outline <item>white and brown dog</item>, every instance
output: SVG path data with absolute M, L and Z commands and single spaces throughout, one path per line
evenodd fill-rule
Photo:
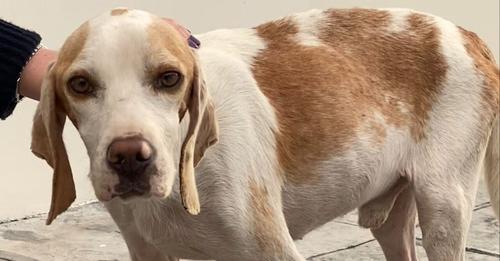
M 414 230 L 417 212 L 423 233 L 423 244 L 430 260 L 463 260 L 465 243 L 480 172 L 485 171 L 494 208 L 498 214 L 499 202 L 498 129 L 499 71 L 489 50 L 476 35 L 438 17 L 402 9 L 374 10 L 370 9 L 314 10 L 263 24 L 251 29 L 218 30 L 197 36 L 203 44 L 199 50 L 191 49 L 173 28 L 156 16 L 138 10 L 116 9 L 85 23 L 68 38 L 44 82 L 42 97 L 34 120 L 32 149 L 54 168 L 53 193 L 48 223 L 69 207 L 75 197 L 75 188 L 61 134 L 67 116 L 79 130 L 90 157 L 90 177 L 98 199 L 103 202 L 120 228 L 133 260 L 176 260 L 180 258 L 227 260 L 304 260 L 292 242 L 325 223 L 359 207 L 359 224 L 372 229 L 388 260 L 416 260 Z

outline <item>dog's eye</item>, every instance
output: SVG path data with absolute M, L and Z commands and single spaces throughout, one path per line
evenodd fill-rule
M 170 88 L 176 86 L 179 82 L 181 78 L 181 77 L 180 73 L 173 71 L 168 71 L 166 72 L 161 74 L 158 79 L 157 82 L 158 89 L 159 88 Z
M 69 80 L 69 86 L 71 89 L 73 91 L 78 94 L 88 94 L 92 92 L 93 90 L 93 88 L 89 81 L 85 78 L 81 76 L 75 76 Z

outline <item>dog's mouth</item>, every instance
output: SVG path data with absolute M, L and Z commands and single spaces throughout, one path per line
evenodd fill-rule
M 111 198 L 118 197 L 125 200 L 128 199 L 140 197 L 144 197 L 148 195 L 149 193 L 144 192 L 133 189 L 130 190 L 122 193 L 114 193 Z
M 142 180 L 131 181 L 129 180 L 120 180 L 120 183 L 116 185 L 112 197 L 119 197 L 123 199 L 129 199 L 135 197 L 145 197 L 149 196 L 151 187 L 148 181 Z

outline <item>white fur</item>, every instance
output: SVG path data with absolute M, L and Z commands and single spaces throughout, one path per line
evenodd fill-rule
M 416 12 L 410 9 L 398 8 L 393 8 L 389 9 L 379 9 L 381 10 L 385 10 L 390 12 L 391 16 L 391 23 L 387 29 L 390 33 L 397 33 L 404 32 L 408 27 L 408 21 L 407 19 L 409 14 L 413 13 L 417 13 Z
M 83 102 L 75 102 L 73 107 L 78 115 L 81 115 L 80 133 L 89 153 L 91 165 L 89 176 L 96 189 L 96 196 L 100 199 L 108 199 L 119 179 L 108 169 L 104 159 L 109 145 L 114 138 L 119 137 L 132 133 L 140 133 L 151 143 L 165 145 L 157 147 L 159 154 L 171 154 L 177 143 L 177 139 L 173 139 L 167 142 L 163 141 L 165 136 L 171 138 L 178 137 L 176 133 L 178 122 L 177 109 L 172 102 L 166 102 L 150 91 L 150 87 L 143 87 L 144 71 L 144 52 L 148 46 L 144 43 L 148 42 L 146 30 L 152 20 L 150 14 L 142 11 L 134 10 L 126 16 L 112 16 L 104 14 L 89 22 L 90 33 L 79 59 L 68 70 L 67 75 L 76 70 L 83 69 L 94 73 L 100 84 L 102 90 L 98 92 L 98 99 L 89 99 Z M 175 162 L 169 157 L 160 157 L 158 166 L 162 172 L 166 172 L 165 187 L 154 187 L 160 190 L 164 189 L 168 192 L 174 177 Z M 102 59 L 102 57 L 113 57 L 113 59 Z M 173 131 L 167 134 L 164 129 Z
M 324 24 L 325 15 L 323 10 L 314 9 L 309 11 L 297 14 L 291 17 L 295 23 L 298 28 L 298 32 L 295 37 L 296 37 L 297 42 L 305 46 L 309 46 L 313 47 L 322 46 L 323 44 L 318 37 L 321 28 Z
M 414 181 L 419 214 L 421 216 L 420 223 L 423 229 L 423 242 L 429 258 L 447 257 L 456 260 L 463 260 L 465 256 L 465 242 L 479 177 L 478 173 L 485 147 L 484 126 L 481 122 L 481 94 L 484 87 L 482 77 L 475 71 L 474 62 L 465 49 L 461 34 L 456 26 L 449 22 L 437 17 L 428 17 L 434 21 L 440 30 L 441 50 L 446 62 L 449 67 L 440 93 L 432 108 L 427 126 L 427 138 L 414 150 L 415 154 L 411 164 L 411 174 Z M 439 216 L 426 217 L 427 213 L 431 213 L 437 209 L 444 214 Z

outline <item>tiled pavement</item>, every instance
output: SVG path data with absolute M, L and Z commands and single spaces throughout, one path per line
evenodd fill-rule
M 0 260 L 31 261 L 37 260 L 44 261 L 61 260 L 83 261 L 96 260 L 102 261 L 121 260 L 129 260 L 125 245 L 118 230 L 107 213 L 99 203 L 91 203 L 75 207 L 61 216 L 50 226 L 44 225 L 46 215 L 42 214 L 28 217 L 18 220 L 0 221 Z M 329 223 L 307 235 L 303 240 L 297 241 L 298 249 L 308 260 L 315 261 L 338 260 L 384 260 L 382 251 L 368 230 L 357 227 L 357 213 L 351 213 L 343 217 Z M 499 223 L 494 217 L 485 188 L 481 186 L 477 199 L 467 243 L 467 252 L 468 260 L 489 261 L 500 260 L 500 240 Z M 427 260 L 420 241 L 421 236 L 418 228 L 417 240 L 419 260 Z

